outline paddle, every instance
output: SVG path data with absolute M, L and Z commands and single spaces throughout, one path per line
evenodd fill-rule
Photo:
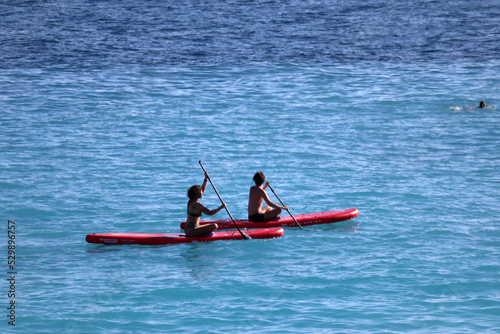
M 282 206 L 286 206 L 285 205 L 281 200 L 278 195 L 277 195 L 269 183 L 268 186 L 276 197 L 277 197 L 280 202 Z M 301 226 L 290 212 L 288 208 L 287 211 L 297 225 L 302 229 L 302 226 Z
M 244 238 L 242 239 L 251 240 L 251 237 L 243 233 L 238 226 L 232 216 L 227 207 L 227 205 L 225 208 L 235 226 L 242 236 Z M 215 191 L 221 202 L 222 203 L 224 203 L 221 197 L 213 183 L 211 179 L 203 165 L 200 159 L 199 163 L 202 168 L 207 176 L 212 186 Z

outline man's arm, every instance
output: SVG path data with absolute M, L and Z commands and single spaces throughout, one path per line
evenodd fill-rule
M 285 208 L 271 201 L 268 196 L 265 190 L 263 189 L 261 189 L 263 198 L 266 203 L 270 206 L 274 208 L 278 208 L 285 209 Z M 266 187 L 268 184 L 270 183 L 266 183 Z

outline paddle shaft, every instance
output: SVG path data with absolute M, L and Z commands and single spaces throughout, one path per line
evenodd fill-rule
M 277 195 L 273 189 L 270 184 L 268 185 L 271 190 L 273 193 L 277 198 L 280 202 L 282 206 L 286 206 L 285 205 L 281 200 L 278 195 Z M 287 209 L 287 211 L 297 225 L 302 229 L 302 227 L 297 221 L 293 215 L 291 214 L 289 209 Z
M 242 232 L 236 223 L 234 219 L 228 209 L 226 204 L 225 208 L 232 221 L 237 229 L 244 239 L 248 240 L 251 239 L 250 237 Z M 224 203 L 221 197 L 211 179 L 203 165 L 200 159 L 199 163 L 203 170 L 207 176 L 212 186 L 215 191 L 221 202 L 222 203 Z

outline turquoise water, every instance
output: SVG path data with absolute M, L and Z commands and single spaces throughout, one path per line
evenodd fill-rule
M 472 62 L 369 62 L 317 64 L 274 63 L 192 66 L 101 65 L 60 65 L 6 69 L 0 71 L 0 187 L 2 230 L 2 307 L 7 315 L 7 219 L 16 222 L 16 327 L 9 326 L 4 315 L 1 330 L 31 333 L 224 333 L 228 332 L 267 333 L 396 333 L 500 333 L 500 238 L 499 61 Z M 185 219 L 186 189 L 204 180 L 198 161 L 202 160 L 234 218 L 245 218 L 248 192 L 253 173 L 261 169 L 283 201 L 297 214 L 356 207 L 361 214 L 353 220 L 324 226 L 289 228 L 281 239 L 221 242 L 164 246 L 108 246 L 85 244 L 85 234 L 103 232 L 179 232 L 179 223 Z M 209 187 L 202 202 L 211 209 L 219 205 L 216 194 Z M 497 107 L 469 110 L 482 100 Z M 223 211 L 214 218 L 228 218 Z

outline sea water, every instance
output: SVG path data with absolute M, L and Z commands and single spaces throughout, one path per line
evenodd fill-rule
M 2 332 L 49 333 L 500 333 L 500 132 L 499 109 L 500 66 L 498 1 L 421 1 L 416 3 L 377 1 L 192 1 L 171 2 L 147 1 L 22 2 L 0 5 L 0 184 Z M 248 194 L 254 172 L 261 171 L 294 215 L 355 207 L 361 212 L 355 219 L 334 224 L 286 229 L 283 238 L 156 246 L 86 244 L 87 233 L 111 232 L 181 233 L 179 225 L 186 217 L 187 188 L 203 181 L 201 160 L 234 218 L 246 218 Z M 210 209 L 221 205 L 210 184 L 201 201 Z M 484 99 L 490 108 L 474 109 Z M 213 218 L 229 218 L 223 210 Z

